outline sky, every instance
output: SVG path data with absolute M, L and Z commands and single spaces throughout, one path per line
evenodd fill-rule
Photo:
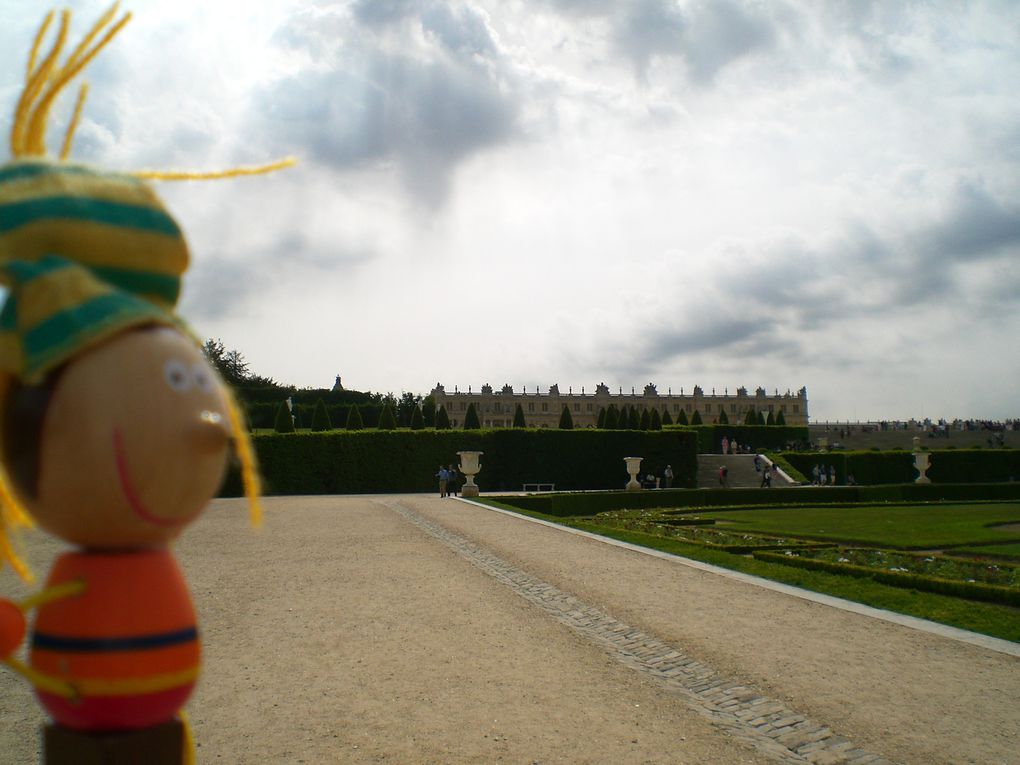
M 193 253 L 179 310 L 197 334 L 241 351 L 254 372 L 297 387 L 330 387 L 340 374 L 345 388 L 396 393 L 510 384 L 517 390 L 629 388 L 795 390 L 807 386 L 811 420 L 1020 417 L 1020 8 L 1016 2 L 868 2 L 864 0 L 350 0 L 341 3 L 298 0 L 137 0 L 124 6 L 135 18 L 87 70 L 90 92 L 71 158 L 113 169 L 217 169 L 295 155 L 299 166 L 270 176 L 211 182 L 160 183 L 157 190 L 186 233 Z M 0 0 L 0 134 L 7 135 L 31 42 L 47 6 L 22 0 Z M 74 0 L 71 41 L 77 40 L 108 3 Z M 55 153 L 73 105 L 73 90 L 56 106 L 50 144 Z

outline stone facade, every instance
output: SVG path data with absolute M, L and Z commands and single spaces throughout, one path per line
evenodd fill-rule
M 752 395 L 743 386 L 730 395 L 727 388 L 721 395 L 713 389 L 708 395 L 697 385 L 689 392 L 659 394 L 655 385 L 648 383 L 641 392 L 612 393 L 604 383 L 598 384 L 593 392 L 560 392 L 558 385 L 552 385 L 546 393 L 524 391 L 516 393 L 509 384 L 497 392 L 487 383 L 477 390 L 447 392 L 441 383 L 431 391 L 437 407 L 445 406 L 452 425 L 461 427 L 469 404 L 474 403 L 482 426 L 488 428 L 511 427 L 517 403 L 521 405 L 527 426 L 538 428 L 557 428 L 563 407 L 568 406 L 575 428 L 596 427 L 599 410 L 610 405 L 657 409 L 662 413 L 668 411 L 674 423 L 681 410 L 685 411 L 689 420 L 695 411 L 699 412 L 704 424 L 716 423 L 720 411 L 725 411 L 730 424 L 742 424 L 748 409 L 753 408 L 757 412 L 783 412 L 786 425 L 799 426 L 808 425 L 808 404 L 806 388 L 801 388 L 797 393 L 769 394 L 760 386 Z

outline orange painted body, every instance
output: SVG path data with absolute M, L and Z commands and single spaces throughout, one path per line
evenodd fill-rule
M 144 728 L 170 720 L 189 698 L 201 666 L 195 614 L 183 576 L 171 554 L 164 549 L 116 553 L 70 552 L 59 557 L 46 584 L 50 587 L 78 579 L 85 583 L 84 592 L 48 603 L 39 609 L 32 629 L 30 663 L 36 671 L 71 684 L 79 697 L 71 700 L 39 690 L 39 700 L 56 721 L 71 728 L 87 730 L 114 730 Z

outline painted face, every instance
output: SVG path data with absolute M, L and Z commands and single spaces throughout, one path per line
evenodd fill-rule
M 226 465 L 229 426 L 225 394 L 218 377 L 196 345 L 174 329 L 150 328 L 128 331 L 71 361 L 59 380 L 43 423 L 37 497 L 26 504 L 41 526 L 69 542 L 90 548 L 113 549 L 162 546 L 174 538 L 196 517 L 219 488 Z

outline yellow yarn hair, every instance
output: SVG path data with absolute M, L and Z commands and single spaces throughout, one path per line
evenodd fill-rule
M 232 392 L 227 390 L 227 403 L 231 429 L 234 439 L 235 451 L 241 466 L 241 474 L 243 487 L 249 506 L 249 516 L 251 525 L 258 528 L 261 524 L 261 505 L 259 500 L 261 492 L 261 482 L 258 471 L 256 458 L 240 408 Z
M 128 12 L 115 21 L 119 5 L 117 1 L 102 15 L 61 64 L 60 59 L 66 44 L 71 15 L 67 9 L 61 12 L 55 39 L 40 60 L 44 40 L 54 19 L 53 10 L 46 15 L 33 41 L 26 68 L 25 84 L 16 106 L 10 136 L 10 150 L 13 158 L 46 156 L 46 128 L 55 100 L 69 84 L 121 30 L 132 17 Z M 22 579 L 30 582 L 32 575 L 18 553 L 13 535 L 17 528 L 32 526 L 31 519 L 9 489 L 9 482 L 0 469 L 0 567 L 7 561 Z M 261 524 L 260 483 L 255 456 L 240 409 L 232 394 L 228 394 L 228 409 L 252 525 L 257 526 Z M 295 165 L 295 158 L 286 158 L 268 164 L 208 172 L 170 171 L 142 171 L 132 174 L 139 178 L 153 180 L 205 180 L 264 174 Z M 88 91 L 87 85 L 83 82 L 59 154 L 61 161 L 68 157 Z M 0 398 L 5 387 L 0 381 Z

